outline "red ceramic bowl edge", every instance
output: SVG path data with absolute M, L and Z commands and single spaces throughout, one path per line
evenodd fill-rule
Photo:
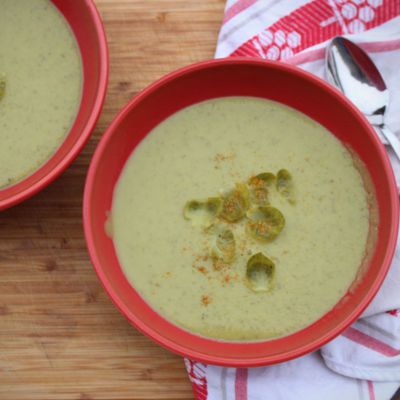
M 373 133 L 373 138 L 384 161 L 384 169 L 391 182 L 390 190 L 393 218 L 387 251 L 378 276 L 368 293 L 347 318 L 343 322 L 330 332 L 305 346 L 286 353 L 268 357 L 252 358 L 251 361 L 244 359 L 233 360 L 229 358 L 209 356 L 184 347 L 164 337 L 150 328 L 132 313 L 120 300 L 116 291 L 112 288 L 102 270 L 100 261 L 97 256 L 90 227 L 91 223 L 90 207 L 92 188 L 96 169 L 101 159 L 102 153 L 113 133 L 114 129 L 134 105 L 160 86 L 167 82 L 188 72 L 217 64 L 239 64 L 244 63 L 267 64 L 277 64 L 277 62 L 240 57 L 232 58 L 207 60 L 190 65 L 169 73 L 156 81 L 141 91 L 127 103 L 114 119 L 103 135 L 96 149 L 89 168 L 84 190 L 83 215 L 84 231 L 89 254 L 95 271 L 102 285 L 115 305 L 128 321 L 144 334 L 165 348 L 179 355 L 208 364 L 232 367 L 253 367 L 269 365 L 287 361 L 301 356 L 316 350 L 336 337 L 354 322 L 368 306 L 375 296 L 381 286 L 388 271 L 396 247 L 398 230 L 399 210 L 399 200 L 396 183 L 388 155 L 372 127 L 359 110 L 338 90 L 314 75 L 289 64 L 279 63 L 280 67 L 296 74 L 302 74 L 332 94 L 354 112 L 365 129 Z
M 108 79 L 109 75 L 109 55 L 106 36 L 104 26 L 101 17 L 93 0 L 86 0 L 94 21 L 97 32 L 101 57 L 103 61 L 100 66 L 100 70 L 98 95 L 91 115 L 83 131 L 67 155 L 45 176 L 26 189 L 0 202 L 0 211 L 2 211 L 16 205 L 33 196 L 58 178 L 77 157 L 89 139 L 101 114 L 107 92 Z

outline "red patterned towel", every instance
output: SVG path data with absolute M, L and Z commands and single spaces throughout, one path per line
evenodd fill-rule
M 217 367 L 186 360 L 187 369 L 197 398 L 201 400 L 300 400 L 330 400 L 345 399 L 374 400 L 399 398 L 394 394 L 400 385 L 400 250 L 398 250 L 388 275 L 379 293 L 360 319 L 337 338 L 326 345 L 319 351 L 286 363 L 273 366 L 249 369 L 238 369 Z M 219 36 L 216 57 L 241 56 L 257 57 L 293 63 L 324 78 L 324 49 L 330 38 L 339 35 L 347 35 L 369 52 L 383 75 L 391 92 L 391 101 L 387 121 L 392 130 L 400 135 L 400 0 L 228 0 L 223 23 Z M 398 180 L 400 177 L 400 167 L 396 163 L 394 167 Z

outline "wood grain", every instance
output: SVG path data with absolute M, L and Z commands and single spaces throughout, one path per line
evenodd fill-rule
M 96 0 L 104 21 L 108 37 L 110 53 L 110 76 L 109 89 L 104 110 L 92 138 L 78 159 L 55 183 L 27 202 L 0 214 L 0 400 L 145 399 L 192 399 L 193 395 L 181 359 L 162 349 L 131 327 L 118 312 L 100 286 L 89 261 L 83 236 L 81 217 L 82 194 L 87 167 L 98 140 L 116 113 L 132 96 L 148 84 L 168 72 L 189 63 L 212 57 L 224 7 L 224 0 Z

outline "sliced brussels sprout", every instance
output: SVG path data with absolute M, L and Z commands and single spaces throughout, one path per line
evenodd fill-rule
M 256 292 L 267 292 L 272 290 L 274 286 L 275 282 L 275 266 L 274 262 L 260 252 L 255 254 L 251 256 L 247 263 L 246 272 L 246 283 L 248 287 L 252 290 Z
M 4 75 L 0 73 L 0 101 L 4 97 L 6 89 L 6 79 Z
M 256 176 L 257 179 L 263 181 L 265 186 L 272 186 L 275 182 L 276 178 L 274 174 L 269 172 L 264 172 L 266 173 L 261 173 Z
M 284 197 L 292 204 L 296 203 L 295 202 L 295 199 L 293 182 L 291 174 L 285 169 L 280 169 L 277 174 L 276 187 L 278 192 Z
M 268 195 L 269 189 L 275 182 L 275 175 L 271 173 L 267 172 L 266 173 L 262 173 L 252 177 L 248 180 L 248 184 L 250 188 L 250 196 L 252 202 L 258 205 L 264 205 L 268 204 Z
M 223 197 L 222 210 L 219 216 L 229 222 L 234 222 L 238 221 L 244 217 L 249 207 L 249 191 L 246 185 L 238 183 L 234 189 L 226 193 Z
M 285 219 L 283 215 L 277 208 L 270 206 L 263 206 L 250 209 L 247 214 L 248 220 L 246 227 L 249 234 L 256 239 L 266 242 L 273 241 L 281 232 L 285 225 Z
M 214 237 L 210 253 L 213 258 L 216 259 L 221 260 L 227 263 L 231 262 L 235 257 L 236 244 L 233 232 L 228 228 L 221 226 L 215 226 L 214 229 Z
M 210 227 L 213 223 L 215 219 L 221 211 L 222 207 L 222 199 L 217 197 L 213 197 L 203 201 L 193 200 L 187 202 L 184 208 L 183 212 L 184 218 L 191 221 L 194 226 L 200 226 L 206 228 Z

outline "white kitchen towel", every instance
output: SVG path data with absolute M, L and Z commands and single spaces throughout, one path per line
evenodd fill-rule
M 201 400 L 291 400 L 312 399 L 335 400 L 384 400 L 400 398 L 400 294 L 400 247 L 398 247 L 391 268 L 379 293 L 358 321 L 319 351 L 279 365 L 247 369 L 223 368 L 185 360 L 196 397 Z M 381 72 L 390 90 L 391 100 L 386 122 L 393 131 L 400 136 L 400 0 L 228 0 L 223 23 L 219 36 L 216 57 L 233 57 L 237 56 L 256 57 L 292 63 L 324 79 L 324 65 L 325 47 L 331 38 L 338 35 L 346 36 L 357 43 L 369 53 Z M 390 153 L 398 182 L 400 182 L 400 167 Z

